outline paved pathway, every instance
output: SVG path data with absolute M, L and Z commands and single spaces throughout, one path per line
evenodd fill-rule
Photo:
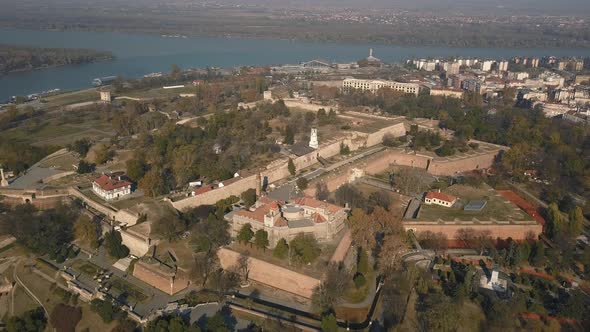
M 37 302 L 39 303 L 39 304 L 43 309 L 47 318 L 51 317 L 50 316 L 47 310 L 41 301 L 20 279 L 17 272 L 19 263 L 20 263 L 20 260 L 16 262 L 14 267 L 13 276 L 15 280 L 19 285 L 23 287 L 23 288 L 28 294 L 30 296 Z

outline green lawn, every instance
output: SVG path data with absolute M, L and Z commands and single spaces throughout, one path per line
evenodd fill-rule
M 98 91 L 94 89 L 84 90 L 71 92 L 67 92 L 59 94 L 46 97 L 42 99 L 44 106 L 49 108 L 74 104 L 91 101 L 99 100 L 100 96 Z
M 500 221 L 506 221 L 510 220 L 517 221 L 525 221 L 532 220 L 530 216 L 520 209 L 507 201 L 497 193 L 490 188 L 484 185 L 480 188 L 476 188 L 460 185 L 455 185 L 443 190 L 443 193 L 451 194 L 459 198 L 458 204 L 450 208 L 434 205 L 430 205 L 422 204 L 419 211 L 417 220 L 431 221 L 435 221 L 439 219 L 446 221 L 451 221 L 455 220 L 468 221 L 475 219 L 482 221 L 488 221 L 492 219 Z M 464 211 L 463 208 L 470 200 L 483 200 L 487 201 L 486 206 L 480 211 Z

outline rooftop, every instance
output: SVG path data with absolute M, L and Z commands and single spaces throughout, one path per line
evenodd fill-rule
M 129 181 L 123 180 L 122 181 L 120 177 L 109 176 L 105 174 L 94 180 L 95 183 L 104 190 L 106 191 L 110 191 L 116 189 L 125 187 L 133 185 Z

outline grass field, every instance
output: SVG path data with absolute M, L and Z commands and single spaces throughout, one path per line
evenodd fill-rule
M 457 185 L 447 188 L 442 192 L 453 195 L 459 198 L 458 202 L 455 206 L 448 208 L 436 205 L 430 205 L 422 204 L 416 220 L 435 221 L 440 219 L 444 221 L 451 221 L 455 220 L 468 221 L 475 219 L 482 221 L 496 220 L 501 221 L 528 221 L 533 219 L 519 208 L 508 202 L 492 189 L 486 186 L 480 189 L 461 185 Z M 487 201 L 486 206 L 480 211 L 467 212 L 462 209 L 471 200 L 483 200 Z
M 46 97 L 42 99 L 42 101 L 45 107 L 50 108 L 74 104 L 84 102 L 99 100 L 100 98 L 99 92 L 95 89 L 89 89 L 87 90 L 83 90 L 71 92 L 67 92 Z

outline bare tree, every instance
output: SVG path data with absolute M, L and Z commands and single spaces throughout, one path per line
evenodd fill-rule
M 250 258 L 248 252 L 244 252 L 246 253 L 241 254 L 238 259 L 237 261 L 236 270 L 238 274 L 241 278 L 244 283 L 248 282 L 249 272 L 249 262 Z
M 340 299 L 343 295 L 347 285 L 350 281 L 351 277 L 351 271 L 347 270 L 343 264 L 330 264 L 327 270 L 325 279 L 314 289 L 312 296 L 312 303 L 316 311 L 323 312 L 334 308 L 334 306 Z
M 351 232 L 351 236 L 353 240 L 356 245 L 361 247 L 370 252 L 375 248 L 376 242 L 376 224 L 371 216 L 367 215 L 363 209 L 359 208 L 354 208 L 350 217 L 347 222 L 349 228 Z
M 395 176 L 394 181 L 395 185 L 399 188 L 402 193 L 410 194 L 421 193 L 429 188 L 429 184 L 428 177 L 425 170 L 415 168 L 403 167 Z

